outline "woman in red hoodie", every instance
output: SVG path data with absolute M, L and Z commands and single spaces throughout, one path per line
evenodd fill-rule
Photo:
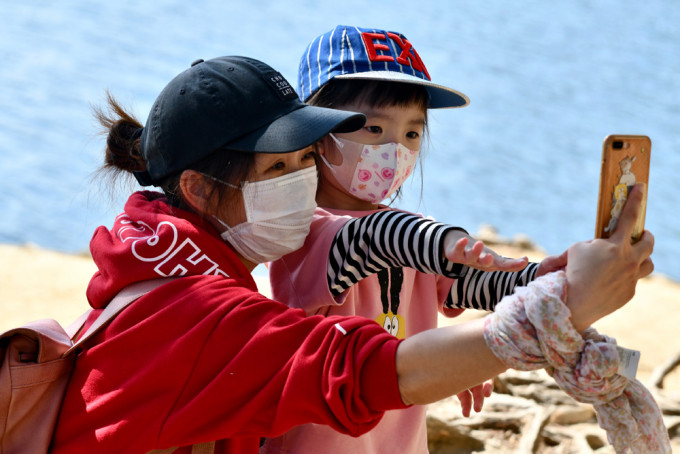
M 145 453 L 157 449 L 191 452 L 192 446 L 218 453 L 257 453 L 260 438 L 279 435 L 296 425 L 312 422 L 327 425 L 345 433 L 360 434 L 374 427 L 385 411 L 433 401 L 461 392 L 509 368 L 493 347 L 501 342 L 482 321 L 422 333 L 402 342 L 374 322 L 363 318 L 310 316 L 260 295 L 250 273 L 257 264 L 278 258 L 303 245 L 312 218 L 316 186 L 315 143 L 329 132 L 348 132 L 363 127 L 363 115 L 304 105 L 283 76 L 262 62 L 244 57 L 223 57 L 195 63 L 169 83 L 156 100 L 144 127 L 110 98 L 110 112 L 97 112 L 108 133 L 105 170 L 114 176 L 133 175 L 140 184 L 159 186 L 163 192 L 142 191 L 132 194 L 111 228 L 98 227 L 91 241 L 91 254 L 98 268 L 86 291 L 95 317 L 119 291 L 136 282 L 176 276 L 136 301 L 91 339 L 79 355 L 61 411 L 52 446 L 52 453 Z M 628 240 L 641 198 L 634 192 L 613 238 L 578 244 L 569 249 L 567 269 L 554 273 L 562 280 L 536 280 L 536 289 L 552 294 L 570 310 L 573 328 L 581 332 L 596 320 L 624 305 L 632 297 L 637 279 L 652 272 L 653 235 L 647 233 L 633 246 Z M 478 250 L 469 253 L 471 263 L 480 257 Z

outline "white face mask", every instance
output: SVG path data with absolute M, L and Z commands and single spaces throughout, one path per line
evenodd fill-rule
M 252 182 L 244 182 L 240 188 L 243 194 L 247 220 L 233 227 L 229 226 L 221 220 L 215 217 L 217 221 L 227 229 L 221 235 L 222 239 L 230 244 L 243 257 L 253 263 L 262 263 L 275 260 L 300 248 L 309 232 L 316 204 L 315 199 L 318 180 L 316 166 L 305 169 L 267 180 Z M 217 179 L 215 180 L 232 187 L 237 187 Z
M 418 157 L 418 150 L 411 150 L 399 143 L 394 142 L 378 145 L 368 145 L 337 138 L 332 134 L 328 134 L 336 142 L 338 150 L 343 158 L 343 162 L 339 165 L 330 164 L 325 157 L 321 155 L 322 160 L 330 169 L 338 182 L 351 194 L 360 199 L 376 204 L 390 197 L 399 188 L 412 172 Z

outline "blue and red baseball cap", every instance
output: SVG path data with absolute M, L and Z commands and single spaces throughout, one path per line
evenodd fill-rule
M 364 79 L 411 83 L 424 86 L 430 97 L 429 108 L 445 108 L 464 107 L 470 102 L 468 97 L 462 93 L 447 87 L 433 83 L 424 63 L 411 43 L 400 33 L 382 30 L 339 25 L 332 30 L 319 36 L 313 40 L 301 58 L 298 77 L 298 92 L 302 100 L 306 100 L 331 79 Z

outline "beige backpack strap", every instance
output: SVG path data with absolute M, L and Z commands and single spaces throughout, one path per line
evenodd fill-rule
M 80 345 L 99 330 L 103 326 L 127 306 L 140 297 L 163 284 L 175 278 L 168 277 L 142 281 L 130 285 L 124 288 L 114 297 L 84 334 L 65 352 L 63 356 L 68 355 Z M 68 327 L 73 330 L 75 324 L 80 323 L 81 327 L 87 318 L 88 311 Z
M 215 442 L 215 441 L 198 444 L 193 445 L 191 453 L 194 454 L 213 454 L 215 449 Z M 176 446 L 172 448 L 165 449 L 159 450 L 154 450 L 147 453 L 148 454 L 171 454 L 175 452 L 178 448 Z
M 93 309 L 89 309 L 70 324 L 65 328 L 65 331 L 68 335 L 70 339 L 74 339 L 80 331 L 84 325 L 88 317 L 92 310 Z

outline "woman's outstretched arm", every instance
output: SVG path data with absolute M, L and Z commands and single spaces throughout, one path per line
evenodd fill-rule
M 566 268 L 567 288 L 564 302 L 571 312 L 571 322 L 580 333 L 594 322 L 625 305 L 634 295 L 637 281 L 653 272 L 653 264 L 650 257 L 654 243 L 653 234 L 646 232 L 638 243 L 631 244 L 631 234 L 640 209 L 641 197 L 640 187 L 636 187 L 631 193 L 623 212 L 618 226 L 612 237 L 574 244 L 567 252 L 567 264 Z M 480 319 L 454 326 L 425 331 L 403 341 L 397 351 L 397 368 L 400 392 L 405 404 L 424 404 L 433 402 L 467 389 L 505 371 L 507 367 L 491 352 L 484 339 L 484 320 Z

